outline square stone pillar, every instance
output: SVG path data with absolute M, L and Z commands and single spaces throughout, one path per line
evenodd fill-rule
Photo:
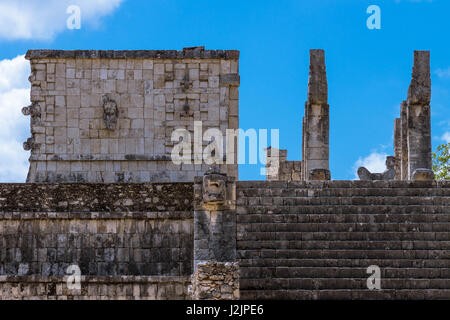
M 237 261 L 236 246 L 236 185 L 234 177 L 229 177 L 213 168 L 206 172 L 204 176 L 195 178 L 194 195 L 194 273 L 192 277 L 192 298 L 196 300 L 201 299 L 215 299 L 226 300 L 239 299 L 239 265 Z
M 414 63 L 411 83 L 408 90 L 407 104 L 406 108 L 407 126 L 408 172 L 408 176 L 410 180 L 422 179 L 429 180 L 434 180 L 434 175 L 432 169 L 431 130 L 430 113 L 431 88 L 430 65 L 430 51 L 414 51 Z
M 308 87 L 308 99 L 305 105 L 305 113 L 303 121 L 303 148 L 302 152 L 304 163 L 303 175 L 306 180 L 325 179 L 329 179 L 329 106 L 327 103 L 327 83 L 324 50 L 316 49 L 310 51 L 310 67 Z M 320 174 L 317 174 L 319 168 Z
M 401 166 L 401 161 L 402 157 L 401 154 L 402 150 L 401 141 L 401 119 L 397 117 L 394 121 L 394 147 L 395 169 L 395 180 L 401 180 L 402 173 Z

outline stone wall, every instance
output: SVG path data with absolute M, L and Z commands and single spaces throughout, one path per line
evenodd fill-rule
M 67 277 L 20 276 L 0 276 L 0 300 L 180 300 L 189 299 L 188 289 L 190 282 L 189 277 L 183 276 L 176 277 L 168 276 L 158 277 L 160 276 L 111 276 L 107 277 L 87 276 L 81 276 L 81 289 L 70 289 L 67 285 Z
M 287 149 L 277 149 L 270 147 L 266 149 L 266 177 L 267 181 L 300 181 L 305 180 L 302 171 L 303 161 L 287 161 Z
M 0 184 L 0 291 L 8 297 L 20 290 L 25 290 L 18 296 L 31 298 L 35 296 L 65 299 L 69 296 L 80 298 L 136 298 L 184 298 L 187 293 L 187 280 L 192 273 L 193 247 L 193 184 L 176 183 L 148 184 Z M 62 285 L 61 278 L 67 274 L 67 268 L 72 265 L 79 266 L 82 276 L 86 276 L 85 292 L 69 294 L 65 291 L 55 294 L 44 290 Z
M 431 181 L 259 181 L 237 182 L 213 172 L 204 179 L 196 179 L 196 185 L 182 183 L 158 184 L 0 184 L 0 298 L 5 299 L 237 299 L 450 299 L 450 183 Z M 80 266 L 82 279 L 80 291 L 68 290 L 66 267 L 73 264 Z M 368 290 L 367 285 L 367 267 L 379 266 L 381 273 L 381 290 Z M 210 217 L 207 221 L 201 219 L 207 212 Z M 236 250 L 228 244 L 234 241 Z M 197 223 L 193 222 L 195 210 Z
M 194 121 L 202 121 L 203 133 L 209 128 L 219 128 L 225 137 L 226 129 L 238 129 L 239 80 L 239 50 L 206 50 L 202 47 L 186 48 L 182 51 L 93 51 L 29 50 L 26 57 L 31 62 L 31 106 L 23 108 L 23 114 L 31 116 L 31 138 L 24 143 L 24 148 L 31 151 L 27 182 L 192 182 L 195 176 L 200 175 L 208 169 L 202 161 L 190 164 L 176 165 L 171 162 L 171 153 L 175 144 L 179 142 L 170 140 L 175 129 L 186 129 L 191 133 L 193 142 Z M 237 178 L 236 148 L 229 153 L 235 157 L 234 164 L 223 165 L 222 171 Z M 203 141 L 203 146 L 209 145 L 209 141 Z
M 450 299 L 450 183 L 430 181 L 370 181 L 274 182 L 237 182 L 237 246 L 241 277 L 240 286 L 241 299 Z M 381 272 L 381 290 L 369 290 L 367 286 L 367 267 L 377 265 Z

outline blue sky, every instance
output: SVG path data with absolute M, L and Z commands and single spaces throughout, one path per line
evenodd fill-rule
M 28 154 L 21 149 L 21 144 L 29 135 L 28 119 L 19 114 L 21 107 L 26 105 L 27 79 L 29 71 L 23 61 L 16 57 L 22 55 L 29 49 L 180 49 L 184 47 L 203 45 L 208 49 L 236 49 L 241 51 L 240 127 L 245 130 L 251 128 L 280 129 L 280 147 L 288 150 L 288 160 L 301 160 L 301 124 L 307 92 L 309 49 L 322 47 L 326 52 L 330 113 L 330 165 L 333 179 L 354 179 L 356 166 L 365 165 L 375 170 L 383 170 L 385 155 L 393 153 L 392 139 L 394 118 L 398 117 L 400 102 L 405 99 L 410 81 L 414 50 L 430 50 L 432 74 L 432 137 L 433 149 L 439 144 L 450 141 L 450 50 L 448 16 L 450 1 L 388 0 L 383 1 L 345 0 L 216 1 L 194 0 L 123 0 L 98 1 L 88 0 L 72 0 L 22 1 L 20 6 L 14 1 L 0 0 L 0 108 L 0 150 L 4 155 L 0 163 L 0 181 L 21 181 L 25 180 Z M 80 30 L 69 30 L 65 28 L 67 16 L 65 9 L 70 4 L 79 4 L 82 11 L 82 26 Z M 367 7 L 374 4 L 381 8 L 381 30 L 370 30 L 366 27 Z M 259 165 L 241 165 L 240 180 L 262 179 Z

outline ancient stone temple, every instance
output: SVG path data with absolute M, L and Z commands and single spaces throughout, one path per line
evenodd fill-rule
M 25 58 L 30 60 L 32 73 L 30 77 L 32 105 L 23 109 L 23 114 L 31 116 L 31 138 L 24 143 L 24 148 L 31 151 L 29 172 L 27 182 L 106 182 L 193 181 L 195 176 L 203 174 L 208 168 L 201 159 L 193 159 L 192 164 L 174 165 L 171 160 L 171 152 L 175 143 L 171 136 L 175 129 L 186 128 L 194 136 L 194 121 L 202 121 L 201 132 L 211 128 L 219 128 L 225 136 L 226 129 L 238 129 L 239 51 L 205 50 L 202 46 L 175 51 L 142 50 L 138 51 L 79 51 L 29 50 Z M 223 172 L 238 178 L 237 161 L 222 166 Z
M 238 127 L 238 51 L 208 50 L 198 47 L 175 51 L 61 51 L 33 50 L 26 54 L 32 65 L 31 106 L 24 109 L 24 113 L 31 116 L 32 137 L 24 144 L 31 152 L 28 183 L 0 184 L 0 299 L 90 300 L 101 299 L 167 299 L 407 299 L 450 299 L 450 181 L 430 180 L 430 109 L 429 52 L 415 52 L 412 80 L 407 99 L 402 105 L 401 118 L 395 121 L 395 157 L 388 157 L 386 171 L 380 174 L 360 169 L 361 181 L 330 181 L 328 136 L 329 114 L 323 50 L 311 50 L 309 87 L 303 126 L 303 161 L 287 161 L 287 150 L 267 149 L 268 166 L 273 170 L 267 181 L 238 181 L 236 164 L 173 164 L 169 157 L 172 146 L 171 131 L 181 126 L 197 136 L 195 120 L 202 120 L 205 128 L 234 129 Z

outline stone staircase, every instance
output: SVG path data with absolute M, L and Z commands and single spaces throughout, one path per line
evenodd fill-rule
M 251 181 L 237 183 L 237 245 L 241 268 L 241 299 L 450 299 L 450 182 L 402 181 L 262 182 Z M 381 290 L 368 290 L 367 280 L 372 274 L 367 272 L 368 266 L 379 266 L 381 273 Z

